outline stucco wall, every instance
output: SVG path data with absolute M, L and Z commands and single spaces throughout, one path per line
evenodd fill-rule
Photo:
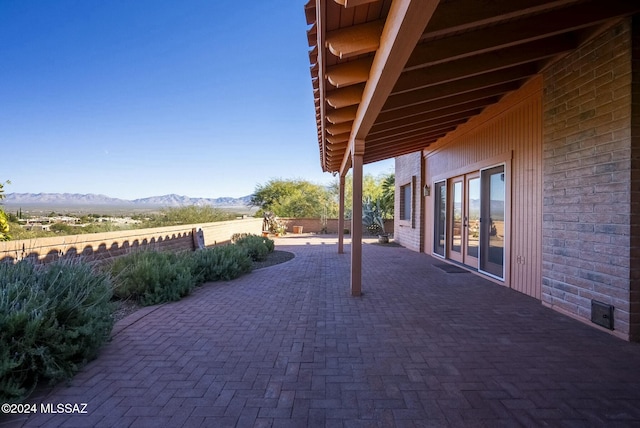
M 0 262 L 7 262 L 21 260 L 27 258 L 42 262 L 48 262 L 64 257 L 70 258 L 82 255 L 86 261 L 101 260 L 125 254 L 135 248 L 151 248 L 163 250 L 186 250 L 194 248 L 192 229 L 201 229 L 204 235 L 204 244 L 209 246 L 230 241 L 233 234 L 238 233 L 249 233 L 260 234 L 262 226 L 262 219 L 250 218 L 246 219 L 200 224 L 99 233 L 0 242 Z

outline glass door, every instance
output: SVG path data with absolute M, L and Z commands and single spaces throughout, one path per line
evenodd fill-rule
M 449 209 L 450 215 L 449 223 L 450 227 L 449 232 L 449 258 L 462 263 L 463 261 L 463 239 L 464 225 L 463 190 L 464 176 L 463 176 L 450 179 L 451 196 L 450 194 L 450 205 Z
M 466 175 L 465 203 L 464 212 L 464 229 L 465 233 L 464 240 L 464 258 L 463 263 L 477 269 L 478 267 L 478 261 L 480 234 L 480 180 L 478 172 Z
M 442 181 L 434 184 L 434 245 L 433 250 L 435 254 L 445 257 L 446 233 L 446 203 L 447 199 L 446 190 L 446 181 Z
M 480 234 L 480 180 L 478 172 L 472 173 L 452 178 L 449 182 L 448 226 L 447 230 L 448 240 L 448 258 L 476 269 L 478 268 L 478 261 Z
M 496 167 L 490 168 L 481 171 L 481 201 L 480 236 L 479 269 L 503 280 L 504 275 L 505 213 L 505 173 L 504 164 Z

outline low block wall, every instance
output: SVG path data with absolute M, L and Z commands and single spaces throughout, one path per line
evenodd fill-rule
M 204 245 L 209 246 L 229 242 L 234 233 L 247 233 L 260 234 L 262 227 L 262 219 L 249 218 L 245 219 L 210 223 L 130 230 L 113 232 L 64 236 L 0 242 L 0 262 L 13 262 L 25 259 L 31 259 L 38 262 L 45 263 L 60 259 L 81 256 L 90 261 L 107 259 L 125 254 L 135 248 L 148 248 L 177 251 L 195 249 L 193 230 L 202 230 L 204 237 Z
M 323 233 L 336 234 L 339 232 L 338 227 L 338 219 L 326 219 L 326 230 L 322 230 L 325 226 L 320 218 L 280 218 L 286 224 L 288 233 L 293 233 L 294 229 L 294 226 L 303 226 L 303 233 Z M 385 230 L 388 232 L 393 232 L 394 228 L 394 220 L 385 220 Z M 345 229 L 351 230 L 351 220 L 345 220 Z

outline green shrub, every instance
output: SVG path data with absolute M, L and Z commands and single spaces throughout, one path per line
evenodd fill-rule
M 231 243 L 236 243 L 238 240 L 250 235 L 249 233 L 234 233 L 231 238 Z
M 274 250 L 274 241 L 270 239 L 255 235 L 247 235 L 236 240 L 235 245 L 236 245 L 245 249 L 252 260 L 259 261 L 265 260 L 268 254 Z
M 245 249 L 236 245 L 225 245 L 206 249 L 193 253 L 194 263 L 194 268 L 200 282 L 204 282 L 222 280 L 231 280 L 243 274 L 251 271 L 252 267 L 251 259 L 248 255 Z
M 123 300 L 131 298 L 144 306 L 152 305 L 170 301 L 176 301 L 189 294 L 198 279 L 193 273 L 194 265 L 191 253 L 181 253 L 146 251 L 139 251 L 116 259 L 110 266 L 110 272 L 115 283 L 114 292 L 115 296 Z
M 112 290 L 108 276 L 94 270 L 91 266 L 78 262 L 59 262 L 37 267 L 25 260 L 16 264 L 0 264 L 0 402 L 19 401 L 27 397 L 40 380 L 58 381 L 70 377 L 85 363 L 96 356 L 99 348 L 107 340 L 113 325 L 111 302 Z

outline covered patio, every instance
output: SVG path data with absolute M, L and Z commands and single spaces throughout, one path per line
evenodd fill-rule
M 362 248 L 364 294 L 356 300 L 349 296 L 350 242 L 345 242 L 345 254 L 337 254 L 338 236 L 293 235 L 277 239 L 275 248 L 296 253 L 292 261 L 255 271 L 231 282 L 207 284 L 182 301 L 142 310 L 117 323 L 112 339 L 97 357 L 66 385 L 39 391 L 28 402 L 39 403 L 86 403 L 87 414 L 40 414 L 0 419 L 0 426 L 208 427 L 213 426 L 264 427 L 519 426 L 628 426 L 640 423 L 640 345 L 621 340 L 542 306 L 537 300 L 469 273 L 442 270 L 439 259 L 394 245 L 379 245 L 365 238 Z

